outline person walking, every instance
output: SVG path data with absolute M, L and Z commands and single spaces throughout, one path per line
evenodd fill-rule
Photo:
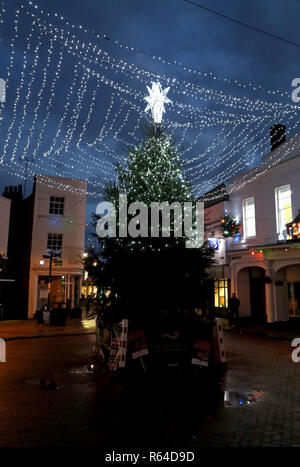
M 237 298 L 235 293 L 232 293 L 232 297 L 229 299 L 228 303 L 228 307 L 230 311 L 230 320 L 229 318 L 230 324 L 237 324 L 239 317 L 239 312 L 240 300 Z

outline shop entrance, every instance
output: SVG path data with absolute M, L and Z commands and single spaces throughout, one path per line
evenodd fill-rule
M 289 309 L 289 313 L 290 317 L 300 317 L 300 282 L 289 282 L 288 285 L 288 291 Z
M 50 308 L 53 308 L 56 304 L 61 303 L 65 303 L 66 298 L 65 276 L 54 276 L 51 278 L 50 299 Z M 37 305 L 39 309 L 44 305 L 48 304 L 49 282 L 49 276 L 39 276 L 38 281 L 37 301 Z
M 265 288 L 265 269 L 258 267 L 249 267 L 250 296 L 251 315 L 253 322 L 258 323 L 264 323 L 266 320 L 266 311 Z
M 50 297 L 50 308 L 61 306 L 66 306 L 68 300 L 71 308 L 79 306 L 80 292 L 80 276 L 64 275 L 58 276 L 52 276 L 51 280 Z M 38 276 L 37 299 L 37 308 L 40 309 L 43 305 L 48 304 L 49 276 Z
M 245 267 L 238 272 L 237 281 L 237 295 L 240 301 L 240 317 L 251 317 L 254 323 L 264 323 L 266 320 L 266 311 L 265 288 L 265 272 L 263 268 L 251 266 L 253 267 Z

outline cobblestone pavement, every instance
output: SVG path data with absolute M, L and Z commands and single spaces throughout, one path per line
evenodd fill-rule
M 291 359 L 292 348 L 289 343 L 275 341 L 265 338 L 225 333 L 228 364 L 228 370 L 225 377 L 224 388 L 241 391 L 258 391 L 257 402 L 248 406 L 244 405 L 220 408 L 215 423 L 207 420 L 198 425 L 190 445 L 194 447 L 211 446 L 284 446 L 289 447 L 300 446 L 300 364 L 293 363 Z
M 92 348 L 95 337 L 91 335 L 55 337 L 11 341 L 7 343 L 7 363 L 0 363 L 0 446 L 50 446 L 99 447 L 106 449 L 125 447 L 138 449 L 159 447 L 163 449 L 185 447 L 195 450 L 207 446 L 300 446 L 300 364 L 292 363 L 290 344 L 260 337 L 240 335 L 233 333 L 225 333 L 228 367 L 223 384 L 225 389 L 240 391 L 257 391 L 257 402 L 247 406 L 223 407 L 219 409 L 215 420 L 202 417 L 214 414 L 206 399 L 205 392 L 190 398 L 184 417 L 180 415 L 179 407 L 182 401 L 172 385 L 162 396 L 161 385 L 157 385 L 158 403 L 152 397 L 152 389 L 144 393 L 142 387 L 134 387 L 130 397 L 124 397 L 121 385 L 108 383 L 103 375 L 96 378 L 86 371 L 87 357 Z M 42 391 L 39 386 L 39 380 L 44 377 L 54 379 L 59 385 L 58 391 Z M 170 411 L 161 410 L 168 402 Z M 200 407 L 209 409 L 201 412 Z M 189 395 L 191 387 L 186 388 Z

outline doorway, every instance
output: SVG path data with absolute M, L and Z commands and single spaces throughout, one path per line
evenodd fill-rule
M 263 268 L 259 267 L 249 267 L 248 270 L 249 274 L 250 292 L 250 302 L 251 318 L 254 323 L 266 323 L 266 310 L 265 287 L 265 272 Z

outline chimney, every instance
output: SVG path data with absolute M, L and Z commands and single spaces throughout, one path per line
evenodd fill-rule
M 22 186 L 23 185 L 20 185 L 16 186 L 5 186 L 5 189 L 3 195 L 5 197 L 12 200 L 20 201 L 23 199 Z
M 270 127 L 270 133 L 271 151 L 272 151 L 282 144 L 282 143 L 286 141 L 285 130 L 285 125 L 281 124 L 274 124 L 274 125 Z

